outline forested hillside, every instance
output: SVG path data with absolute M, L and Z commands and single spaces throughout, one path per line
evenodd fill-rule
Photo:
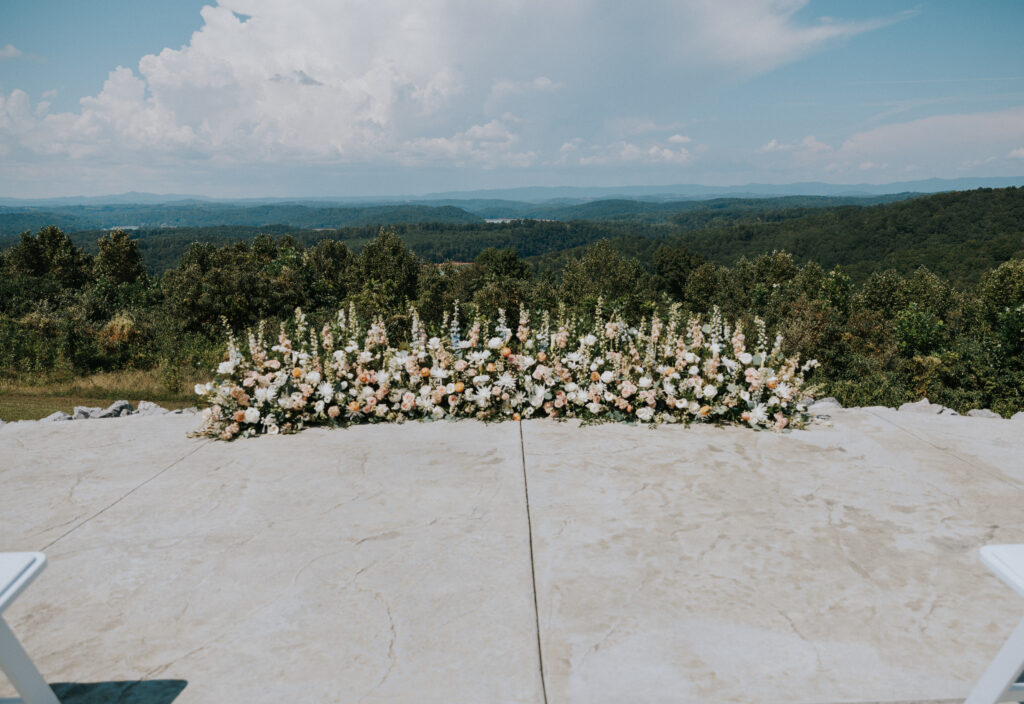
M 889 267 L 906 274 L 923 265 L 959 284 L 977 281 L 981 272 L 1009 259 L 1024 257 L 1024 187 L 937 194 L 870 206 L 837 206 L 835 198 L 727 199 L 689 203 L 664 223 L 640 220 L 568 221 L 517 220 L 507 223 L 398 223 L 392 230 L 419 256 L 434 262 L 474 260 L 486 248 L 511 248 L 543 272 L 557 272 L 588 245 L 606 238 L 619 253 L 636 258 L 649 271 L 654 265 L 654 253 L 663 242 L 685 246 L 712 262 L 726 264 L 775 250 L 785 250 L 799 262 L 815 261 L 828 269 L 839 264 L 856 283 L 865 280 L 872 271 Z M 139 229 L 133 232 L 149 274 L 158 274 L 176 266 L 192 242 L 200 241 L 222 246 L 238 241 L 250 241 L 261 233 L 277 237 L 290 234 L 298 244 L 310 246 L 325 238 L 345 243 L 349 251 L 358 252 L 379 231 L 376 225 L 313 231 L 285 225 Z M 90 230 L 70 233 L 71 240 L 88 253 L 96 253 L 96 242 L 105 232 Z M 0 237 L 0 250 L 20 241 L 15 236 Z M 619 200 L 589 204 L 614 210 Z M 645 203 L 648 207 L 679 204 Z
M 93 233 L 92 254 L 54 226 L 23 236 L 0 255 L 0 378 L 34 383 L 51 378 L 77 378 L 100 371 L 147 370 L 169 390 L 182 390 L 187 379 L 213 368 L 225 350 L 222 320 L 240 330 L 261 320 L 281 321 L 300 306 L 319 322 L 351 304 L 364 320 L 380 316 L 398 344 L 408 332 L 409 304 L 418 306 L 423 322 L 437 331 L 457 300 L 465 316 L 496 317 L 502 308 L 515 321 L 519 310 L 588 313 L 599 303 L 636 321 L 676 310 L 704 314 L 716 307 L 749 327 L 756 315 L 785 336 L 788 351 L 820 360 L 819 390 L 854 405 L 894 405 L 924 396 L 955 409 L 990 408 L 1005 415 L 1024 409 L 1024 268 L 1022 188 L 940 195 L 877 206 L 772 216 L 779 220 L 686 232 L 677 225 L 526 221 L 500 225 L 416 225 L 322 233 L 256 235 L 228 228 L 212 231 L 218 242 L 195 242 L 162 274 L 147 273 L 142 247 L 168 241 L 158 234 L 135 239 L 124 231 Z M 465 265 L 438 264 L 454 251 Z M 197 230 L 178 233 L 185 239 L 199 235 Z M 429 250 L 435 262 L 417 254 Z

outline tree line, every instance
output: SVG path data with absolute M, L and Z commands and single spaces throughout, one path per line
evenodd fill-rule
M 1012 258 L 978 273 L 975 282 L 958 283 L 923 266 L 907 272 L 878 268 L 857 282 L 840 266 L 827 267 L 777 249 L 719 264 L 673 238 L 654 242 L 646 261 L 626 255 L 606 239 L 586 245 L 557 268 L 536 266 L 511 247 L 487 247 L 465 264 L 431 262 L 415 253 L 394 229 L 381 229 L 356 252 L 341 241 L 326 238 L 308 246 L 290 236 L 260 236 L 228 244 L 192 243 L 175 267 L 155 276 L 144 267 L 138 240 L 119 230 L 100 236 L 91 255 L 55 226 L 22 237 L 0 257 L 0 376 L 23 378 L 74 376 L 112 369 L 157 369 L 168 389 L 179 388 L 191 374 L 212 369 L 223 352 L 223 320 L 237 331 L 264 320 L 283 320 L 299 306 L 314 319 L 326 319 L 351 302 L 363 317 L 383 316 L 395 341 L 407 332 L 409 304 L 416 304 L 426 324 L 437 326 L 458 300 L 463 310 L 493 319 L 501 308 L 514 321 L 520 308 L 590 312 L 599 301 L 636 321 L 677 305 L 692 313 L 707 313 L 716 305 L 727 316 L 750 324 L 756 315 L 785 336 L 790 350 L 823 363 L 817 381 L 823 393 L 855 405 L 894 405 L 924 396 L 962 411 L 986 406 L 1006 415 L 1024 408 L 1024 258 Z

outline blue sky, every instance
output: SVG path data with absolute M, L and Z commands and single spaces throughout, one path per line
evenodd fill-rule
M 936 177 L 1024 176 L 1024 2 L 880 2 L 844 0 L 640 0 L 631 4 L 578 0 L 422 0 L 388 3 L 345 0 L 227 0 L 219 4 L 197 2 L 0 0 L 0 196 L 99 195 L 130 190 L 227 196 L 347 196 L 532 185 L 734 184 L 815 180 L 837 183 L 880 183 Z

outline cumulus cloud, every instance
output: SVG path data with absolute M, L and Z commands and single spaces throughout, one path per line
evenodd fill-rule
M 869 171 L 881 177 L 895 177 L 908 170 L 922 170 L 946 174 L 952 164 L 962 173 L 981 167 L 989 169 L 1003 165 L 1005 171 L 1009 166 L 1009 160 L 1015 157 L 1024 158 L 1024 147 L 1017 148 L 1024 140 L 1024 106 L 991 112 L 938 115 L 881 126 L 851 135 L 834 148 L 809 135 L 799 142 L 787 143 L 772 139 L 760 148 L 760 152 L 784 156 L 788 154 L 794 166 L 809 168 L 819 168 L 832 175 L 852 174 Z
M 485 166 L 532 163 L 541 152 L 557 155 L 564 111 L 582 105 L 596 114 L 613 116 L 619 112 L 622 95 L 594 77 L 630 76 L 639 64 L 656 80 L 704 77 L 710 71 L 757 73 L 800 58 L 821 47 L 893 21 L 846 22 L 833 20 L 804 23 L 795 17 L 807 0 L 642 0 L 640 6 L 614 7 L 592 0 L 551 4 L 540 0 L 501 0 L 487 4 L 465 0 L 422 0 L 416 3 L 368 3 L 351 0 L 225 0 L 202 9 L 202 25 L 185 46 L 142 57 L 136 67 L 115 67 L 99 93 L 81 99 L 78 111 L 51 114 L 47 100 L 32 105 L 23 91 L 0 97 L 0 146 L 27 159 L 43 156 L 97 159 L 136 165 L 155 158 L 182 162 L 306 164 L 402 164 L 444 161 Z M 624 143 L 585 158 L 680 163 L 690 159 L 685 135 L 674 134 L 665 145 Z M 636 64 L 625 66 L 618 48 L 629 43 Z M 494 116 L 508 112 L 524 116 L 521 123 Z M 8 44 L 0 55 L 15 56 L 21 52 Z M 642 129 L 658 130 L 653 120 Z
M 760 152 L 791 152 L 816 153 L 828 151 L 832 148 L 812 135 L 808 135 L 799 142 L 791 143 L 781 143 L 774 138 L 760 148 Z
M 606 146 L 595 146 L 590 149 L 591 153 L 578 159 L 578 163 L 582 166 L 604 165 L 617 163 L 684 164 L 690 161 L 692 155 L 685 147 L 672 148 L 657 144 L 646 146 L 642 146 L 626 141 L 622 141 Z
M 10 43 L 9 43 L 0 48 L 0 59 L 5 59 L 16 58 L 22 56 L 23 52 Z

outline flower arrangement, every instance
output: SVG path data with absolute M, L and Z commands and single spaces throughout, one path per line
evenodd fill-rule
M 592 320 L 544 313 L 536 327 L 524 310 L 515 329 L 508 327 L 503 310 L 493 325 L 478 315 L 463 331 L 457 305 L 445 318 L 441 334 L 430 336 L 412 308 L 410 342 L 400 347 L 390 345 L 382 318 L 363 328 L 352 305 L 317 332 L 299 309 L 292 324 L 282 325 L 276 343 L 268 347 L 263 324 L 248 335 L 247 349 L 242 349 L 229 331 L 228 359 L 219 365 L 215 381 L 195 386 L 204 406 L 203 424 L 195 434 L 227 440 L 255 435 L 295 432 L 312 425 L 342 426 L 364 423 L 457 418 L 496 420 L 542 417 L 653 423 L 728 422 L 775 430 L 804 425 L 805 377 L 818 362 L 783 356 L 781 335 L 770 344 L 762 321 L 756 320 L 757 341 L 749 350 L 742 327 L 725 325 L 717 309 L 706 324 L 695 317 L 685 321 L 675 306 L 664 321 L 656 317 L 632 328 L 618 314 L 603 316 L 600 302 Z

